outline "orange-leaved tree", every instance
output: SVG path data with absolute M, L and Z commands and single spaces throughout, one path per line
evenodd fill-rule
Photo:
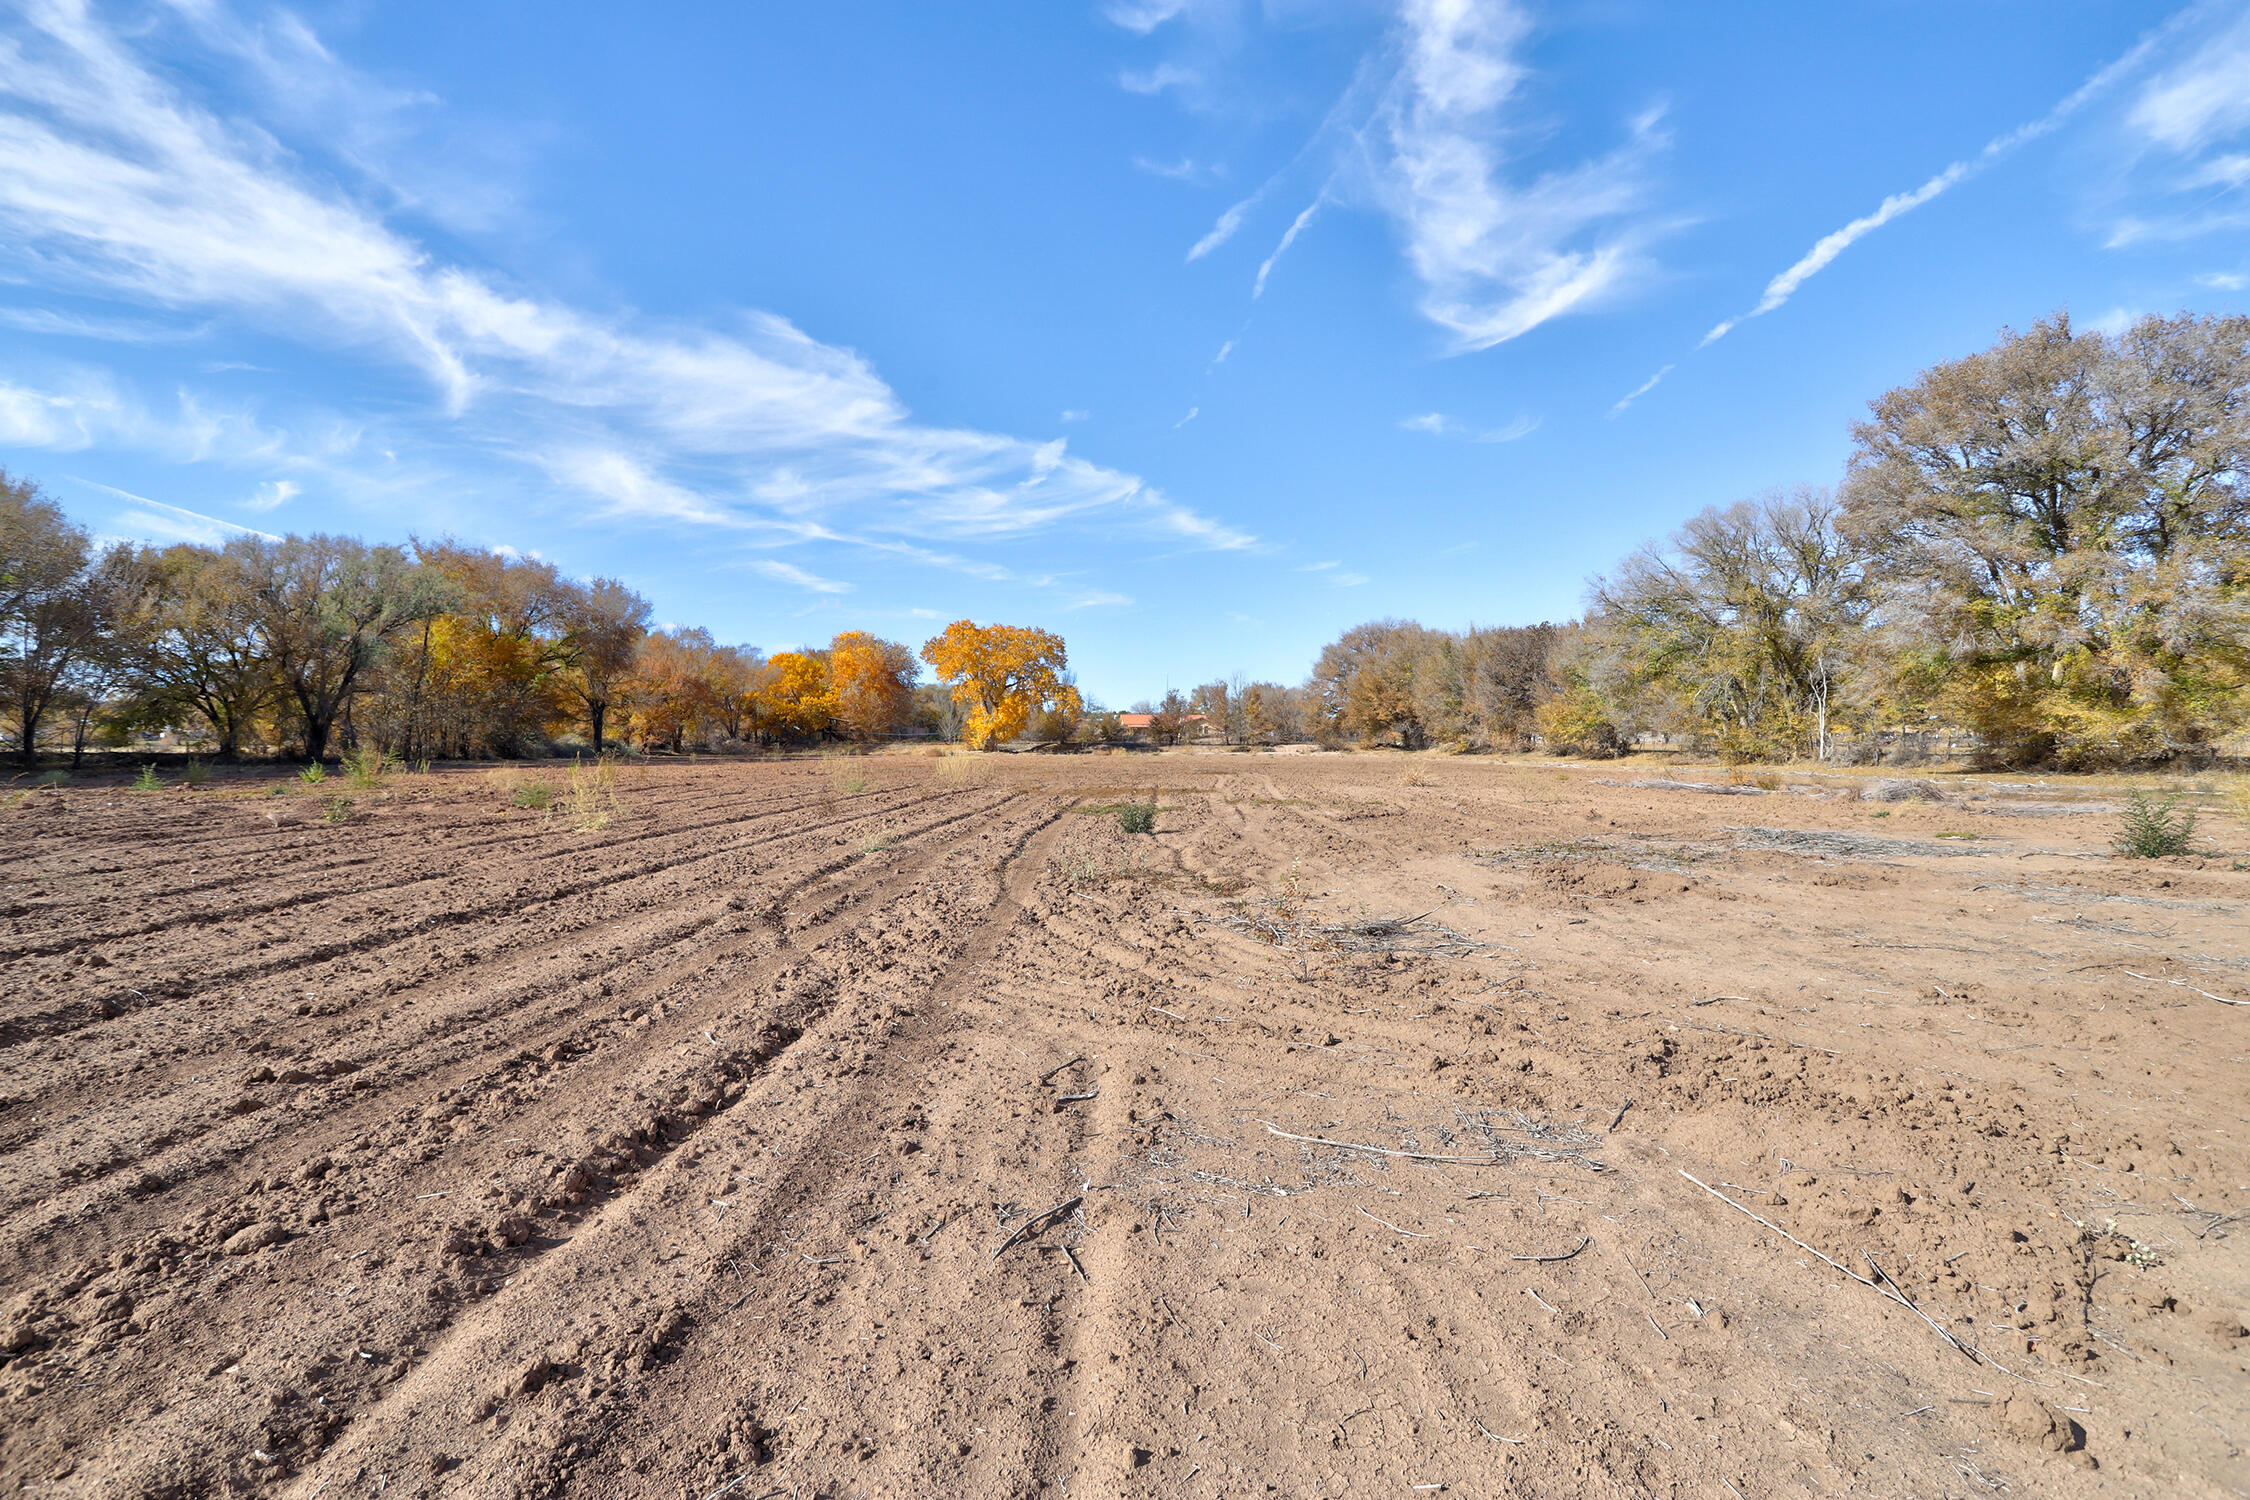
M 912 691 L 918 668 L 908 647 L 863 632 L 851 631 L 835 635 L 828 654 L 836 725 L 851 738 L 865 740 L 889 732 L 905 721 L 912 709 Z
M 780 652 L 767 659 L 765 678 L 753 693 L 757 725 L 765 734 L 790 739 L 814 739 L 832 727 L 836 716 L 836 702 L 825 652 Z
M 1075 716 L 1083 708 L 1077 690 L 1068 678 L 1065 644 L 1060 636 L 1034 628 L 999 625 L 983 626 L 963 618 L 926 643 L 920 655 L 951 688 L 955 701 L 967 712 L 962 735 L 968 744 L 979 749 L 1018 738 L 1036 713 L 1058 708 Z

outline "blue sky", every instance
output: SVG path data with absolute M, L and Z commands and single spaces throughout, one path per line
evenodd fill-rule
M 1450 626 L 1572 616 L 1587 577 L 1703 506 L 1837 475 L 1865 402 L 1924 368 L 2058 309 L 2104 327 L 2145 311 L 2240 311 L 2250 282 L 2250 5 L 1943 1 L 1824 6 L 1472 0 L 1120 0 L 993 5 L 103 4 L 0 2 L 0 457 L 106 536 L 216 539 L 237 528 L 457 537 L 628 580 L 670 621 L 772 649 L 860 627 L 916 643 L 960 615 L 1058 629 L 1089 692 L 1115 704 L 1233 671 L 1294 682 L 1338 629 L 1389 614 Z

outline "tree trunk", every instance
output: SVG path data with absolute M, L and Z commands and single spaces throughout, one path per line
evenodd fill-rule
M 605 720 L 608 706 L 606 702 L 589 702 L 589 709 L 592 731 L 593 747 L 598 759 L 603 749 Z

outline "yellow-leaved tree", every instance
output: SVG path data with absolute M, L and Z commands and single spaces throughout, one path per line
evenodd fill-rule
M 766 733 L 780 738 L 813 739 L 828 731 L 835 722 L 836 702 L 825 652 L 780 652 L 768 659 L 765 679 L 753 694 L 757 724 Z
M 1035 714 L 1058 708 L 1075 717 L 1082 709 L 1080 696 L 1068 677 L 1065 644 L 1060 636 L 1034 628 L 999 625 L 981 626 L 963 618 L 926 643 L 921 654 L 966 713 L 962 737 L 974 749 L 1011 741 L 1023 733 Z
M 862 631 L 847 631 L 834 636 L 828 655 L 837 726 L 852 739 L 871 740 L 897 728 L 911 713 L 914 680 L 918 670 L 909 648 Z

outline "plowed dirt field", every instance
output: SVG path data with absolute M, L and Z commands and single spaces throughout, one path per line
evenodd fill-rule
M 2250 1490 L 2250 926 L 2241 856 L 2132 865 L 2106 857 L 2113 819 L 2051 787 L 1949 781 L 1943 801 L 1845 801 L 1835 778 L 1731 795 L 1688 774 L 1421 757 L 1182 754 L 669 764 L 625 774 L 607 827 L 522 807 L 485 771 L 394 777 L 333 824 L 295 783 L 36 792 L 0 814 L 0 1489 L 53 1496 L 1318 1496 L 2238 1495 Z M 1113 804 L 1161 784 L 1154 835 L 1123 834 Z

